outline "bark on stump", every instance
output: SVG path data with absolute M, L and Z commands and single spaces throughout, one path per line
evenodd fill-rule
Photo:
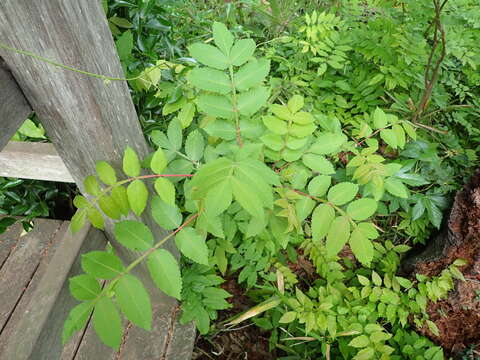
M 430 319 L 436 324 L 440 331 L 440 335 L 436 336 L 431 333 L 426 326 L 417 330 L 444 348 L 447 353 L 457 354 L 468 346 L 480 343 L 480 169 L 462 190 L 457 193 L 445 230 L 433 239 L 423 251 L 410 253 L 402 264 L 405 271 L 412 274 L 419 273 L 431 276 L 437 275 L 458 258 L 467 260 L 468 264 L 460 269 L 467 281 L 456 281 L 455 288 L 449 295 L 447 299 L 428 304 L 427 309 Z

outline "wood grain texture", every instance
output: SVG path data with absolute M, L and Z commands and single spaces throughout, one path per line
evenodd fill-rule
M 2 268 L 8 257 L 13 250 L 16 244 L 23 229 L 21 223 L 16 223 L 8 228 L 6 232 L 0 235 L 0 269 Z
M 15 80 L 7 69 L 2 59 L 0 57 L 0 141 L 0 151 L 12 137 L 20 126 L 32 112 L 32 110 Z
M 82 191 L 85 176 L 95 174 L 95 162 L 104 159 L 120 170 L 123 152 L 127 145 L 136 150 L 140 157 L 147 156 L 148 149 L 125 81 L 114 81 L 107 85 L 103 80 L 56 67 L 30 57 L 6 51 L 0 51 L 29 102 L 41 121 L 54 145 L 76 183 Z M 107 22 L 99 1 L 83 0 L 73 1 L 53 0 L 45 1 L 17 0 L 0 3 L 0 40 L 12 47 L 26 50 L 67 65 L 90 72 L 117 77 L 124 76 Z M 136 272 L 155 295 L 154 298 L 164 305 L 165 311 L 169 312 L 175 301 L 157 290 L 148 276 L 145 266 L 139 266 Z M 115 242 L 112 223 L 106 223 L 106 233 L 120 256 L 128 263 L 139 256 L 133 252 Z M 153 228 L 156 240 L 163 238 L 167 234 L 153 222 L 150 213 L 146 212 L 142 220 Z M 170 241 L 166 247 L 175 252 L 174 245 Z
M 15 247 L 0 271 L 0 337 L 14 310 L 32 279 L 42 259 L 42 253 L 48 246 L 58 228 L 60 227 L 61 221 L 37 219 L 33 230 L 21 237 L 17 242 Z
M 0 176 L 9 177 L 50 181 L 74 183 L 74 181 L 63 161 L 58 154 L 53 144 L 47 143 L 21 142 L 12 142 L 8 143 L 6 147 L 0 153 Z

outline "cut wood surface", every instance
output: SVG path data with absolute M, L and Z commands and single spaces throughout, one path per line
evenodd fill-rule
M 15 80 L 7 69 L 2 59 L 0 57 L 0 139 L 0 150 L 5 146 L 15 133 L 22 123 L 31 114 L 32 110 Z
M 5 148 L 0 153 L 0 176 L 28 179 L 73 183 L 74 181 L 68 170 L 52 144 L 48 143 L 18 142 L 9 142 Z

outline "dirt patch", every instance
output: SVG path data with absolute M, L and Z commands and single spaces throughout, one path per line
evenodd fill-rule
M 456 195 L 454 204 L 449 217 L 447 229 L 433 240 L 434 244 L 422 253 L 415 255 L 414 259 L 408 259 L 414 264 L 413 271 L 431 276 L 438 274 L 458 258 L 466 259 L 469 264 L 461 268 L 466 282 L 456 281 L 455 289 L 445 300 L 429 304 L 427 310 L 431 320 L 436 324 L 440 331 L 440 336 L 433 335 L 425 326 L 418 330 L 441 346 L 450 354 L 456 354 L 463 350 L 470 345 L 480 344 L 480 172 L 477 172 L 470 182 Z

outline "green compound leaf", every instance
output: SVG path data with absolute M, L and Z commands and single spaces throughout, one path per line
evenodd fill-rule
M 237 107 L 240 114 L 246 116 L 252 115 L 260 109 L 267 101 L 270 94 L 266 87 L 260 86 L 259 87 L 253 88 L 245 92 L 240 93 L 238 97 Z
M 120 315 L 115 305 L 111 299 L 107 297 L 101 297 L 97 302 L 93 314 L 93 325 L 96 332 L 102 342 L 106 345 L 114 349 L 118 350 L 121 342 L 123 332 Z
M 345 216 L 341 216 L 334 219 L 331 225 L 327 235 L 326 246 L 327 252 L 327 256 L 331 258 L 338 254 L 346 244 L 350 235 L 350 224 L 348 218 Z
M 244 39 L 236 41 L 231 50 L 230 55 L 228 60 L 232 65 L 239 66 L 243 65 L 246 62 L 252 57 L 255 50 L 256 45 L 253 39 Z
M 152 320 L 152 310 L 149 296 L 141 281 L 131 274 L 126 274 L 119 279 L 114 289 L 116 297 L 116 301 L 120 309 L 126 317 L 129 320 L 134 324 L 146 330 L 151 330 Z
M 365 266 L 370 266 L 372 259 L 373 261 L 374 250 L 373 246 L 372 241 L 368 239 L 362 228 L 358 227 L 353 230 L 353 231 L 350 237 L 349 242 L 352 251 L 356 258 Z
M 202 94 L 198 96 L 197 104 L 199 109 L 207 114 L 211 116 L 223 118 L 227 119 L 231 119 L 234 114 L 233 106 L 230 98 L 223 95 L 207 94 Z
M 142 214 L 146 207 L 148 199 L 148 191 L 146 186 L 142 181 L 137 179 L 128 185 L 127 190 L 127 194 L 128 200 L 130 207 L 134 213 L 138 216 Z
M 101 192 L 101 190 L 99 184 L 95 176 L 91 175 L 87 177 L 86 177 L 84 181 L 84 185 L 85 191 L 89 194 L 93 196 L 99 196 Z
M 114 185 L 117 181 L 117 179 L 115 171 L 111 165 L 104 161 L 100 161 L 96 163 L 96 171 L 99 177 L 102 182 L 108 185 Z
M 213 35 L 216 46 L 228 57 L 231 48 L 233 44 L 234 38 L 232 34 L 223 23 L 218 22 L 214 22 L 213 27 Z
M 123 171 L 127 176 L 132 177 L 136 177 L 140 175 L 141 166 L 140 163 L 139 159 L 136 153 L 131 147 L 127 146 L 124 153 L 123 160 Z
M 190 82 L 196 87 L 202 90 L 214 92 L 221 94 L 226 94 L 232 91 L 232 84 L 228 76 L 223 72 L 218 70 L 206 68 L 195 68 L 190 72 L 189 77 Z
M 86 274 L 82 274 L 69 279 L 69 288 L 71 293 L 74 298 L 81 301 L 88 300 L 92 300 L 96 298 L 98 294 L 100 294 L 102 290 L 99 283 L 93 276 Z
M 328 201 L 338 206 L 343 205 L 351 201 L 355 197 L 358 192 L 358 185 L 348 182 L 342 182 L 330 188 L 327 197 Z
M 148 256 L 147 262 L 147 266 L 151 276 L 157 287 L 166 294 L 175 298 L 181 301 L 182 280 L 179 266 L 177 261 L 171 253 L 164 249 L 159 249 Z
M 160 196 L 155 196 L 152 198 L 151 205 L 152 215 L 156 223 L 164 229 L 168 230 L 172 230 L 177 228 L 181 225 L 182 221 L 182 215 L 179 208 L 175 205 L 171 205 L 161 200 Z
M 244 91 L 252 87 L 260 85 L 264 80 L 268 74 L 270 70 L 270 61 L 265 59 L 261 59 L 259 60 L 253 60 L 244 65 L 238 70 L 234 76 L 235 87 L 240 91 Z
M 84 271 L 88 274 L 92 275 L 96 278 L 105 279 L 111 279 L 117 276 L 124 271 L 124 267 L 120 259 L 116 255 L 103 251 L 93 251 L 88 253 L 81 256 L 81 266 Z
M 159 147 L 155 153 L 154 153 L 152 158 L 151 161 L 150 166 L 152 170 L 155 174 L 161 174 L 166 167 L 168 162 L 167 161 L 166 157 L 163 150 Z
M 184 256 L 200 264 L 204 265 L 208 265 L 208 248 L 205 241 L 205 238 L 199 234 L 197 232 L 194 228 L 188 227 L 179 231 L 175 237 L 175 242 L 178 248 Z
M 69 314 L 64 324 L 62 335 L 62 343 L 65 344 L 71 337 L 75 332 L 83 329 L 87 323 L 89 317 L 93 309 L 93 302 L 89 301 L 79 304 L 72 309 Z
M 327 175 L 334 174 L 335 170 L 331 162 L 321 155 L 311 154 L 307 154 L 302 157 L 303 163 L 312 170 L 317 172 L 323 175 Z
M 347 213 L 353 220 L 360 221 L 364 220 L 373 215 L 377 209 L 378 204 L 374 199 L 368 198 L 361 198 L 363 199 L 356 200 L 350 203 L 347 208 Z
M 326 236 L 335 217 L 335 211 L 330 205 L 326 204 L 321 204 L 313 211 L 311 223 L 312 229 L 312 239 L 317 242 L 321 240 Z
M 175 187 L 172 182 L 165 178 L 161 177 L 156 179 L 154 185 L 154 187 L 157 193 L 163 201 L 170 205 L 175 205 L 175 200 L 176 192 Z
M 138 251 L 145 251 L 149 249 L 153 246 L 154 238 L 152 233 L 148 227 L 144 224 L 140 222 L 131 220 L 125 220 L 115 224 L 114 230 L 115 238 L 124 246 L 131 250 Z
M 222 53 L 219 49 L 211 45 L 200 43 L 196 43 L 189 46 L 188 48 L 193 58 L 194 58 L 201 63 L 219 70 L 225 70 L 229 65 L 229 60 L 226 55 Z
M 308 193 L 313 196 L 317 197 L 324 196 L 331 184 L 331 177 L 329 176 L 323 175 L 319 175 L 312 179 L 308 185 Z

